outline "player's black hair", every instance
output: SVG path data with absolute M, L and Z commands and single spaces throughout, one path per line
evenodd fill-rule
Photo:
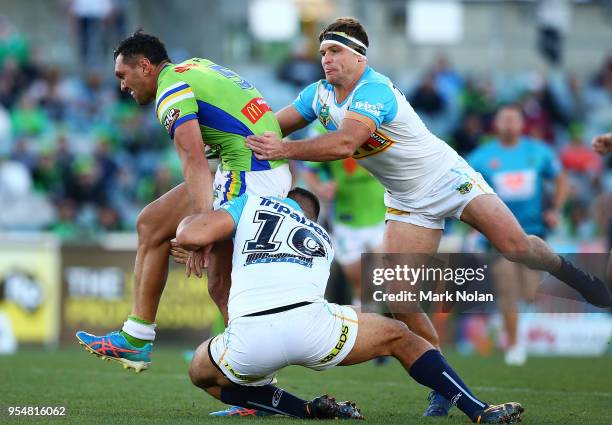
M 306 209 L 311 209 L 314 216 L 314 221 L 317 221 L 320 211 L 320 205 L 319 200 L 316 195 L 311 192 L 307 190 L 302 188 L 296 187 L 288 193 L 287 197 L 295 201 L 303 207 L 306 207 Z M 306 202 L 306 205 L 303 203 Z
M 126 61 L 131 61 L 136 58 L 136 56 L 141 55 L 148 59 L 152 64 L 157 65 L 165 61 L 170 61 L 164 44 L 155 36 L 144 33 L 142 29 L 139 29 L 131 35 L 120 42 L 118 46 L 114 51 L 114 59 L 116 59 L 121 53 Z
M 358 19 L 351 17 L 339 17 L 323 29 L 319 35 L 319 41 L 321 42 L 325 34 L 329 32 L 343 32 L 350 36 L 355 38 L 364 43 L 366 47 L 369 47 L 369 42 L 366 30 L 365 29 Z

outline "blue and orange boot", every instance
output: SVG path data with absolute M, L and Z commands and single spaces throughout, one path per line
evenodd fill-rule
M 98 336 L 87 333 L 83 331 L 77 331 L 76 337 L 80 344 L 89 352 L 107 361 L 115 361 L 121 364 L 127 369 L 133 369 L 138 373 L 149 368 L 151 364 L 151 354 L 153 343 L 148 343 L 141 348 L 133 347 L 119 331 L 115 331 L 103 336 Z
M 210 416 L 225 417 L 230 417 L 228 416 L 237 417 L 247 417 L 268 416 L 272 416 L 273 414 L 268 412 L 255 409 L 251 409 L 243 407 L 236 406 L 232 406 L 224 410 L 212 412 L 209 414 Z

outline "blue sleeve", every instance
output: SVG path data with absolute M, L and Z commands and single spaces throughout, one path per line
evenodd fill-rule
M 392 90 L 388 85 L 381 83 L 367 83 L 357 89 L 354 94 L 351 104 L 348 110 L 366 116 L 375 122 L 377 128 L 381 126 L 384 122 L 391 122 L 396 116 L 398 107 L 396 97 Z
M 542 171 L 544 178 L 551 179 L 555 178 L 562 172 L 562 167 L 559 159 L 555 152 L 551 148 L 547 146 L 542 144 L 541 147 L 543 154 L 543 159 L 544 159 Z
M 220 206 L 220 208 L 228 212 L 232 217 L 236 226 L 237 226 L 249 196 L 245 193 L 244 194 L 225 203 Z
M 306 87 L 304 90 L 302 90 L 296 99 L 292 104 L 296 109 L 302 116 L 306 121 L 311 122 L 317 119 L 316 113 L 313 109 L 313 105 L 316 94 L 317 88 L 319 83 L 315 82 Z

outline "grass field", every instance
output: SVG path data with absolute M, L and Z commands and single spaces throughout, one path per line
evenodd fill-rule
M 57 351 L 23 350 L 17 355 L 0 357 L 0 424 L 105 424 L 191 424 L 235 422 L 242 420 L 279 425 L 298 421 L 281 417 L 240 419 L 236 418 L 210 418 L 208 412 L 220 409 L 223 405 L 191 385 L 186 373 L 187 365 L 178 349 L 156 347 L 153 368 L 140 374 L 125 370 L 115 363 L 105 363 L 77 347 Z M 500 358 L 463 357 L 450 353 L 447 358 L 478 396 L 490 402 L 519 401 L 525 406 L 524 424 L 612 425 L 612 358 L 582 359 L 557 358 L 553 359 L 532 358 L 524 368 L 506 368 Z M 412 381 L 397 362 L 393 361 L 382 367 L 368 364 L 319 373 L 296 367 L 286 368 L 279 376 L 279 386 L 304 398 L 311 398 L 322 393 L 329 393 L 341 399 L 351 399 L 358 403 L 369 424 L 465 424 L 469 420 L 455 408 L 448 419 L 421 418 L 421 414 L 425 407 L 428 390 Z M 54 418 L 32 417 L 8 417 L 7 406 L 65 406 L 67 416 Z

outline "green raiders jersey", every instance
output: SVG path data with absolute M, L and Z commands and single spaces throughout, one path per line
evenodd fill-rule
M 304 165 L 312 171 L 322 173 L 335 182 L 337 187 L 334 199 L 334 221 L 348 226 L 357 228 L 371 226 L 381 223 L 385 219 L 386 208 L 384 204 L 384 189 L 380 182 L 364 168 L 360 166 L 354 158 L 322 163 L 308 162 Z
M 287 162 L 286 160 L 274 161 L 258 160 L 245 144 L 245 137 L 254 134 L 260 135 L 267 131 L 272 131 L 282 137 L 280 128 L 274 114 L 258 90 L 251 84 L 232 71 L 205 59 L 193 58 L 178 64 L 167 64 L 160 73 L 157 81 L 156 112 L 158 120 L 166 129 L 172 139 L 177 128 L 182 124 L 193 119 L 198 120 L 204 141 L 216 153 L 220 155 L 222 167 L 226 171 L 258 171 L 272 169 Z

